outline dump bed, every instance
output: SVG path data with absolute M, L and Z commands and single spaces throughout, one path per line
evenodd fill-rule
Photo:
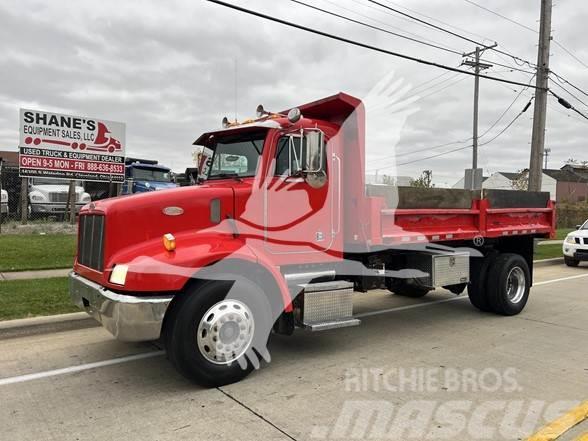
M 455 189 L 400 187 L 381 185 L 366 185 L 366 194 L 371 210 L 370 229 L 371 245 L 386 244 L 465 240 L 471 240 L 477 237 L 492 238 L 507 236 L 530 235 L 538 237 L 555 237 L 555 204 L 550 200 L 549 193 L 502 190 L 490 190 L 474 191 Z

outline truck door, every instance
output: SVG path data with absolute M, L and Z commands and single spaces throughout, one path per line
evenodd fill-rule
M 306 139 L 302 131 L 280 136 L 274 144 L 273 160 L 275 165 L 269 168 L 269 175 L 266 180 L 264 221 L 265 229 L 265 249 L 274 254 L 301 254 L 306 258 L 311 254 L 316 254 L 318 258 L 321 253 L 332 248 L 336 239 L 335 219 L 338 212 L 337 197 L 339 176 L 333 172 L 334 157 L 332 152 L 333 144 L 324 139 L 320 160 L 324 176 L 309 180 L 300 172 L 301 162 L 306 154 Z

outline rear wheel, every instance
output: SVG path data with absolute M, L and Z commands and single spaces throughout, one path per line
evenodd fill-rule
M 487 291 L 487 283 L 488 271 L 494 262 L 497 255 L 493 253 L 487 255 L 482 258 L 472 258 L 471 263 L 472 267 L 470 273 L 470 281 L 467 287 L 468 294 L 471 304 L 483 312 L 492 312 L 492 308 L 489 303 Z
M 181 373 L 189 379 L 205 387 L 214 387 L 233 383 L 244 378 L 255 368 L 259 368 L 262 357 L 269 361 L 269 356 L 266 345 L 271 329 L 271 311 L 264 294 L 258 286 L 247 280 L 235 281 L 209 281 L 197 286 L 174 306 L 170 320 L 166 327 L 166 349 L 170 360 Z
M 386 287 L 387 289 L 397 295 L 403 296 L 407 297 L 418 298 L 425 296 L 430 290 L 430 288 L 424 286 L 419 283 L 417 279 L 397 279 L 387 278 L 385 281 Z
M 498 314 L 509 316 L 519 314 L 524 308 L 528 300 L 530 289 L 530 273 L 528 265 L 525 259 L 521 256 L 517 254 L 506 253 L 498 256 L 489 271 L 487 285 L 489 303 L 493 310 Z
M 580 261 L 570 257 L 564 256 L 564 261 L 567 266 L 572 267 L 576 267 L 578 266 L 580 262 L 578 262 Z

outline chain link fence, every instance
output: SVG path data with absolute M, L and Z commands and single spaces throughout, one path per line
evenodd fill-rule
M 60 230 L 59 226 L 50 224 L 64 224 L 62 229 L 69 229 L 66 225 L 75 224 L 77 214 L 82 207 L 93 200 L 97 200 L 116 195 L 120 192 L 120 185 L 103 182 L 88 182 L 41 178 L 20 178 L 18 166 L 4 164 L 1 169 L 0 180 L 0 196 L 1 232 L 6 233 L 26 225 L 47 226 L 47 231 Z

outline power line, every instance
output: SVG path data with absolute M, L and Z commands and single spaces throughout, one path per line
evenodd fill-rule
M 206 0 L 206 1 L 238 11 L 243 13 L 261 18 L 294 28 L 318 35 L 335 40 L 381 53 L 426 65 L 471 76 L 475 76 L 475 73 L 455 68 L 435 62 L 384 49 L 379 47 L 325 32 L 275 17 L 270 16 L 263 13 L 245 8 L 219 0 Z M 523 86 L 527 86 L 520 82 L 479 74 L 479 77 L 499 82 Z M 535 89 L 539 89 L 535 86 L 529 86 Z
M 376 30 L 395 36 L 402 38 L 424 45 L 455 54 L 460 55 L 462 54 L 457 51 L 434 44 L 433 44 L 404 35 L 381 28 L 340 14 L 297 0 L 289 0 L 292 2 L 321 12 L 335 17 Z
M 562 85 L 561 85 L 557 79 L 552 78 L 553 83 L 568 94 L 569 95 L 578 101 L 586 107 L 588 107 L 588 104 L 587 104 L 575 95 L 572 93 Z
M 552 74 L 561 81 L 569 85 L 578 91 L 587 96 L 588 96 L 588 93 L 583 90 L 575 85 L 552 70 L 550 70 L 551 75 Z
M 490 9 L 480 5 L 470 0 L 463 0 L 466 2 L 477 7 L 502 18 L 520 27 L 535 33 L 537 34 L 540 32 L 537 30 L 529 27 L 515 20 L 510 18 Z M 564 45 L 557 40 L 553 38 L 553 43 L 559 47 L 565 52 L 579 63 L 588 69 L 588 65 L 585 63 L 573 53 L 567 49 Z
M 487 45 L 475 40 L 469 38 L 447 29 L 434 24 L 427 21 L 406 13 L 375 0 L 366 0 L 381 7 L 396 13 L 433 28 L 456 37 L 474 44 L 480 46 L 486 47 Z M 521 62 L 531 65 L 532 64 L 528 61 L 498 49 L 494 47 L 492 48 L 487 48 L 496 52 L 510 57 Z
M 531 31 L 535 33 L 538 33 L 538 31 L 527 26 L 517 21 L 503 15 L 497 12 L 478 4 L 470 0 L 463 0 L 466 2 L 470 4 L 502 18 L 523 28 Z
M 554 44 L 555 44 L 559 47 L 570 56 L 583 66 L 587 68 L 588 68 L 588 65 L 585 63 L 574 54 L 565 47 L 558 41 L 554 39 L 553 40 Z
M 481 38 L 485 40 L 491 41 L 493 42 L 494 40 L 486 36 L 482 35 L 476 33 L 459 27 L 442 21 L 436 18 L 427 15 L 409 8 L 403 5 L 394 2 L 390 0 L 387 2 L 393 4 L 396 6 L 414 13 L 421 16 L 442 24 L 449 27 Z
M 479 144 L 480 147 L 487 145 L 491 143 L 497 139 L 507 131 L 522 115 L 531 106 L 532 98 L 517 115 L 497 134 L 489 140 L 483 143 Z M 418 159 L 396 164 L 398 166 L 407 165 L 439 157 L 459 151 L 461 151 L 473 147 L 473 144 L 460 147 L 447 151 L 441 152 L 437 154 Z M 375 169 L 370 170 L 372 171 L 376 170 L 378 171 L 395 166 L 391 165 L 386 167 Z
M 388 28 L 403 32 L 404 34 L 409 35 L 421 40 L 426 41 L 430 43 L 437 44 L 438 42 L 430 39 L 418 34 L 413 33 L 399 27 L 393 26 L 386 22 L 346 7 L 340 4 L 330 0 L 321 0 L 338 8 L 346 11 L 358 16 L 369 20 L 373 22 L 378 23 Z M 366 6 L 372 9 L 380 11 L 380 9 L 376 8 L 371 5 L 364 5 L 356 0 L 352 0 L 355 2 L 363 6 Z M 445 44 L 444 46 L 445 48 L 454 50 L 455 52 L 459 52 L 457 49 L 451 48 Z
M 547 91 L 552 94 L 558 101 L 562 106 L 568 109 L 572 110 L 584 118 L 588 120 L 588 116 L 578 110 L 572 105 L 564 99 L 560 97 L 551 90 Z

